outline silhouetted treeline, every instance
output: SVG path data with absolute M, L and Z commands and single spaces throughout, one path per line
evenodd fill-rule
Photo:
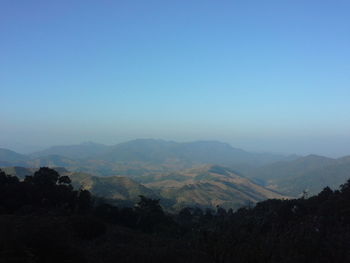
M 43 212 L 54 209 L 67 213 L 78 212 L 85 212 L 89 210 L 91 206 L 91 196 L 89 191 L 83 190 L 75 191 L 71 185 L 71 179 L 67 176 L 60 176 L 55 170 L 44 167 L 36 171 L 33 176 L 26 176 L 24 180 L 20 181 L 17 177 L 11 176 L 6 174 L 0 170 L 0 208 L 2 213 L 18 213 L 27 214 L 29 213 L 43 211 Z
M 17 177 L 9 176 L 0 170 L 0 262 L 145 262 L 270 262 L 274 263 L 305 262 L 350 262 L 350 180 L 334 191 L 327 187 L 316 196 L 290 200 L 269 200 L 259 203 L 254 207 L 247 207 L 234 211 L 221 208 L 204 210 L 194 207 L 186 207 L 176 214 L 169 214 L 164 211 L 157 200 L 141 196 L 139 202 L 132 208 L 115 207 L 91 196 L 90 192 L 84 189 L 74 190 L 68 176 L 60 176 L 54 169 L 40 168 L 37 172 L 21 181 Z

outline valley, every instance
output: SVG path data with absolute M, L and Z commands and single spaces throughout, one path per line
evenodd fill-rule
M 82 188 L 89 190 L 96 196 L 105 199 L 114 204 L 124 206 L 132 206 L 140 195 L 160 199 L 163 207 L 170 211 L 177 211 L 185 207 L 215 208 L 220 207 L 237 209 L 244 206 L 249 206 L 263 200 L 270 199 L 286 199 L 298 197 L 304 194 L 312 195 L 317 193 L 327 186 L 336 188 L 349 178 L 350 158 L 347 157 L 336 159 L 313 155 L 303 157 L 294 155 L 282 155 L 263 153 L 252 153 L 239 149 L 234 148 L 228 144 L 214 141 L 202 141 L 186 143 L 149 139 L 139 139 L 111 146 L 96 144 L 91 142 L 78 145 L 62 146 L 55 146 L 42 151 L 27 155 L 23 155 L 6 149 L 0 149 L 0 165 L 5 172 L 22 178 L 33 173 L 37 168 L 45 166 L 53 168 L 62 174 L 71 177 L 73 186 L 77 189 Z

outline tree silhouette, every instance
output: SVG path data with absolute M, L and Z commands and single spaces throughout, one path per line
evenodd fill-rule
M 92 205 L 92 198 L 90 192 L 87 190 L 81 189 L 78 194 L 77 203 L 77 209 L 79 213 L 86 213 L 91 209 Z

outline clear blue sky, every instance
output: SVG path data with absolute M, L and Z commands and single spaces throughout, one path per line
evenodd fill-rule
M 55 0 L 1 0 L 0 8 L 0 146 L 23 151 L 54 144 L 67 144 L 90 140 L 110 144 L 134 138 L 150 137 L 186 141 L 198 139 L 217 139 L 248 150 L 301 153 L 316 153 L 334 156 L 350 153 L 350 1 L 346 0 L 229 0 L 178 0 L 174 1 L 154 0 Z

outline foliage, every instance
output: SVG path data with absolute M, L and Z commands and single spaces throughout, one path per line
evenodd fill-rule
M 239 263 L 262 262 L 277 263 L 308 262 L 350 262 L 350 253 L 348 247 L 350 243 L 350 180 L 346 181 L 339 189 L 334 191 L 327 186 L 317 196 L 286 200 L 271 199 L 259 203 L 254 207 L 243 207 L 234 212 L 218 206 L 216 210 L 208 209 L 204 211 L 198 207 L 185 207 L 177 214 L 168 214 L 163 211 L 159 200 L 141 196 L 139 202 L 132 208 L 121 208 L 103 202 L 95 203 L 89 191 L 82 189 L 75 191 L 70 183 L 70 179 L 48 168 L 40 168 L 34 175 L 21 180 L 0 171 L 0 262 L 167 262 L 235 262 Z

